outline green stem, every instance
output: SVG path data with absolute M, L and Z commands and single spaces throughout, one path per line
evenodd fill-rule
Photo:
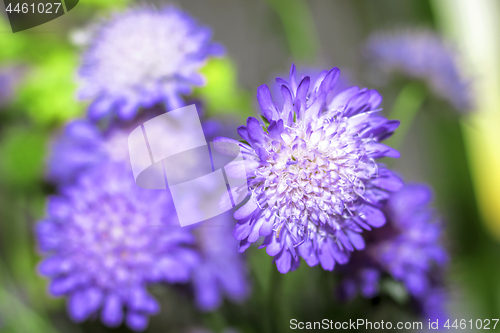
M 413 82 L 408 84 L 402 89 L 395 102 L 391 112 L 390 111 L 389 119 L 395 119 L 400 121 L 400 125 L 392 137 L 385 142 L 388 145 L 396 149 L 400 148 L 405 139 L 413 121 L 418 111 L 425 100 L 426 96 L 425 91 L 421 85 Z
M 2 317 L 1 319 L 5 321 L 5 326 L 9 328 L 14 332 L 49 333 L 56 333 L 59 331 L 52 326 L 49 319 L 37 313 L 27 306 L 21 301 L 19 296 L 15 295 L 7 290 L 7 287 L 13 287 L 14 285 L 6 272 L 6 267 L 0 258 L 0 313 L 2 313 Z
M 282 275 L 277 269 L 274 264 L 271 270 L 269 288 L 269 303 L 268 301 L 269 307 L 268 311 L 269 319 L 269 328 L 271 333 L 278 333 L 280 330 L 280 323 L 281 325 L 280 315 L 281 311 L 280 306 L 280 301 L 282 298 L 282 284 L 283 282 Z
M 207 327 L 208 327 L 216 332 L 221 332 L 226 328 L 229 326 L 224 316 L 221 312 L 220 308 L 219 310 L 212 312 L 206 313 L 204 316 L 204 321 Z

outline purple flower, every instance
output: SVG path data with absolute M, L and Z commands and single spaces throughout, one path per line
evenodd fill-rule
M 370 233 L 366 238 L 367 242 L 365 250 L 353 254 L 349 263 L 342 268 L 345 277 L 341 285 L 340 294 L 344 299 L 352 298 L 359 291 L 362 296 L 369 298 L 376 296 L 379 291 L 379 284 L 382 274 L 388 273 L 392 278 L 403 283 L 421 311 L 428 318 L 443 318 L 445 313 L 444 308 L 446 294 L 443 288 L 443 269 L 448 259 L 447 254 L 440 242 L 442 231 L 442 226 L 435 213 L 428 205 L 432 197 L 430 189 L 423 185 L 406 185 L 403 189 L 391 196 L 385 209 L 389 222 L 381 228 Z
M 168 7 L 158 11 L 151 9 L 139 9 L 116 15 L 111 21 L 100 28 L 89 48 L 83 56 L 83 63 L 79 73 L 81 83 L 80 98 L 93 100 L 89 110 L 89 116 L 93 119 L 98 119 L 109 113 L 114 111 L 120 119 L 131 119 L 140 107 L 149 107 L 157 103 L 165 103 L 170 110 L 183 106 L 181 95 L 189 94 L 193 85 L 201 85 L 205 82 L 198 71 L 203 65 L 208 56 L 222 54 L 222 48 L 217 44 L 211 43 L 211 30 L 200 26 L 187 14 L 173 7 Z
M 250 288 L 245 265 L 242 255 L 238 253 L 238 242 L 232 237 L 232 230 L 234 226 L 234 220 L 230 212 L 224 214 L 199 224 L 193 231 L 197 239 L 196 244 L 201 256 L 201 262 L 194 269 L 192 280 L 196 299 L 197 306 L 204 311 L 213 311 L 221 305 L 223 296 L 226 295 L 232 302 L 242 302 L 249 296 Z
M 52 143 L 47 164 L 47 178 L 55 183 L 64 184 L 73 181 L 81 173 L 95 166 L 105 162 L 120 162 L 125 166 L 129 164 L 128 145 L 128 136 L 134 127 L 129 124 L 128 126 L 114 125 L 103 131 L 87 120 L 75 120 L 65 126 L 61 134 L 54 139 Z M 138 125 L 138 121 L 133 124 Z
M 245 140 L 243 144 L 225 137 L 216 140 L 239 143 L 245 159 L 245 172 L 235 166 L 232 176 L 248 178 L 248 185 L 251 193 L 249 201 L 233 215 L 239 221 L 234 231 L 234 237 L 240 241 L 240 251 L 243 251 L 262 236 L 266 237 L 263 244 L 269 255 L 274 257 L 278 270 L 285 273 L 298 267 L 301 256 L 310 267 L 320 263 L 325 270 L 332 270 L 336 263 L 347 263 L 349 251 L 364 249 L 364 241 L 359 233 L 363 230 L 382 226 L 386 221 L 379 205 L 389 196 L 388 191 L 397 191 L 403 183 L 382 165 L 376 163 L 375 159 L 383 157 L 400 157 L 398 152 L 379 142 L 390 136 L 400 123 L 375 115 L 382 98 L 376 91 L 350 87 L 338 93 L 333 93 L 340 71 L 336 68 L 322 72 L 314 83 L 305 75 L 297 82 L 295 76 L 295 66 L 291 66 L 290 82 L 277 78 L 283 98 L 283 106 L 277 106 L 273 101 L 269 88 L 265 85 L 259 87 L 257 97 L 263 114 L 261 122 L 252 117 L 248 118 L 247 125 L 238 128 L 239 135 Z M 239 195 L 237 188 L 232 195 Z
M 36 230 L 39 246 L 44 258 L 39 267 L 40 273 L 52 279 L 48 290 L 53 296 L 68 296 L 68 311 L 71 318 L 78 322 L 99 313 L 104 324 L 113 327 L 120 325 L 124 318 L 128 326 L 135 330 L 142 330 L 147 326 L 148 316 L 159 312 L 159 305 L 147 291 L 148 284 L 161 282 L 176 283 L 188 281 L 193 267 L 198 263 L 199 255 L 191 247 L 195 240 L 188 230 L 179 227 L 174 214 L 174 207 L 168 191 L 145 190 L 136 186 L 131 173 L 123 164 L 109 162 L 80 174 L 75 183 L 61 188 L 60 195 L 50 198 L 47 218 L 37 224 Z
M 409 30 L 404 32 L 390 33 L 377 33 L 371 36 L 366 45 L 366 56 L 372 61 L 373 65 L 387 73 L 398 71 L 412 78 L 424 80 L 436 94 L 447 101 L 459 110 L 466 111 L 471 109 L 473 102 L 469 82 L 463 76 L 457 60 L 456 53 L 442 38 L 435 33 L 427 30 Z

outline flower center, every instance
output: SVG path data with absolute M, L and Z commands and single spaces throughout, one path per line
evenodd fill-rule
M 317 231 L 318 227 L 327 224 L 335 229 L 339 228 L 338 219 L 344 215 L 350 215 L 350 208 L 353 202 L 363 196 L 366 181 L 377 175 L 377 166 L 373 159 L 367 157 L 364 145 L 369 139 L 361 138 L 354 127 L 349 123 L 351 118 L 339 117 L 329 118 L 324 115 L 307 123 L 299 122 L 286 129 L 282 135 L 283 143 L 271 139 L 266 147 L 269 154 L 266 165 L 262 165 L 256 172 L 257 177 L 266 178 L 254 187 L 254 198 L 261 208 L 270 208 L 278 219 L 275 227 L 279 229 L 285 224 L 289 229 L 300 228 L 299 234 L 306 235 L 312 227 Z

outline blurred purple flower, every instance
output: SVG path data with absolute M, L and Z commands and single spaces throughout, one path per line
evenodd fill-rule
M 341 268 L 345 276 L 339 291 L 341 298 L 349 299 L 355 296 L 358 291 L 364 297 L 370 298 L 376 296 L 379 291 L 379 284 L 382 274 L 387 273 L 396 280 L 402 282 L 425 316 L 429 318 L 443 318 L 445 314 L 444 305 L 446 298 L 446 293 L 443 288 L 443 269 L 448 260 L 448 256 L 440 241 L 442 233 L 442 226 L 435 213 L 428 205 L 432 198 L 431 190 L 423 185 L 406 185 L 403 189 L 391 196 L 387 203 L 385 210 L 388 220 L 385 226 L 369 234 L 366 238 L 366 250 L 353 254 L 349 263 Z
M 94 39 L 84 56 L 79 74 L 81 85 L 79 94 L 81 98 L 94 100 L 89 108 L 89 116 L 93 119 L 98 119 L 114 110 L 120 119 L 131 119 L 140 107 L 149 107 L 157 103 L 165 103 L 170 110 L 183 106 L 181 95 L 189 94 L 193 85 L 203 85 L 204 79 L 198 72 L 209 55 L 220 55 L 223 51 L 221 46 L 211 42 L 211 30 L 200 26 L 189 15 L 173 7 L 167 7 L 161 10 L 147 9 L 131 10 L 123 14 L 116 15 L 113 19 L 98 30 Z
M 72 182 L 78 174 L 98 164 L 106 161 L 119 162 L 130 164 L 128 149 L 128 137 L 131 131 L 142 123 L 164 113 L 164 109 L 160 108 L 146 110 L 141 116 L 137 117 L 131 122 L 114 121 L 107 129 L 103 130 L 88 120 L 76 120 L 69 123 L 63 128 L 62 132 L 52 140 L 51 147 L 47 161 L 46 175 L 48 180 L 60 184 Z M 208 141 L 221 134 L 232 134 L 227 130 L 229 126 L 216 119 L 205 119 L 201 110 L 202 126 L 204 133 Z M 202 110 L 198 104 L 197 109 Z
M 73 181 L 80 173 L 104 162 L 119 162 L 125 165 L 129 165 L 128 144 L 128 136 L 133 129 L 130 125 L 128 127 L 112 126 L 103 132 L 93 124 L 85 120 L 75 120 L 64 127 L 63 131 L 52 143 L 47 164 L 47 178 L 52 181 L 59 184 L 64 184 Z
M 458 110 L 469 111 L 473 105 L 473 99 L 469 82 L 463 78 L 460 67 L 457 61 L 456 52 L 439 36 L 435 33 L 427 30 L 410 30 L 402 32 L 392 33 L 385 32 L 372 34 L 365 47 L 367 58 L 371 60 L 375 67 L 389 73 L 398 71 L 412 78 L 424 80 L 437 95 L 445 99 Z
M 382 98 L 376 91 L 351 87 L 332 94 L 341 71 L 336 68 L 321 73 L 315 82 L 311 82 L 310 77 L 304 75 L 298 83 L 295 77 L 295 66 L 291 67 L 290 82 L 277 78 L 283 98 L 283 106 L 279 107 L 274 103 L 269 89 L 266 84 L 259 87 L 257 97 L 263 114 L 261 122 L 252 117 L 248 118 L 247 125 L 237 129 L 245 143 L 225 138 L 215 139 L 239 144 L 245 159 L 245 173 L 240 166 L 233 169 L 232 176 L 247 178 L 251 193 L 250 200 L 233 215 L 239 222 L 234 231 L 234 237 L 240 241 L 240 251 L 244 251 L 261 236 L 266 236 L 263 245 L 269 255 L 274 257 L 278 270 L 285 273 L 298 267 L 301 256 L 310 267 L 319 264 L 326 270 L 332 270 L 336 263 L 347 263 L 349 251 L 364 249 L 364 241 L 359 233 L 364 229 L 383 226 L 386 218 L 379 208 L 381 202 L 389 196 L 388 191 L 397 191 L 402 185 L 400 179 L 374 160 L 383 157 L 399 157 L 399 152 L 380 143 L 396 129 L 399 123 L 375 115 Z M 236 188 L 232 196 L 239 196 Z
M 39 267 L 40 273 L 52 279 L 49 290 L 53 296 L 68 296 L 68 310 L 70 317 L 78 323 L 99 312 L 104 325 L 114 327 L 122 324 L 125 307 L 126 324 L 134 330 L 142 330 L 147 326 L 148 316 L 159 312 L 159 306 L 155 299 L 145 289 L 149 283 L 165 282 L 172 283 L 187 282 L 190 278 L 191 270 L 199 261 L 199 254 L 191 247 L 196 239 L 187 229 L 180 228 L 175 218 L 174 207 L 168 191 L 145 190 L 136 186 L 131 173 L 122 163 L 103 163 L 99 167 L 80 174 L 75 183 L 61 188 L 60 195 L 50 198 L 48 206 L 48 217 L 37 224 L 36 230 L 39 246 L 44 258 Z
M 228 212 L 197 225 L 193 232 L 197 239 L 196 244 L 202 259 L 200 264 L 195 267 L 193 275 L 193 283 L 197 306 L 204 311 L 213 311 L 221 305 L 223 296 L 226 295 L 232 302 L 242 302 L 249 296 L 250 286 L 247 276 L 246 267 L 242 255 L 238 253 L 238 243 L 232 235 L 232 230 L 234 226 L 234 220 L 230 212 Z

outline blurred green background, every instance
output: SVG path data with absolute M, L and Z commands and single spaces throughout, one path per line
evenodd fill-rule
M 500 317 L 500 136 L 500 2 L 493 0 L 255 0 L 179 0 L 174 3 L 214 30 L 214 39 L 225 45 L 228 56 L 208 62 L 203 71 L 208 80 L 207 86 L 195 90 L 195 95 L 206 100 L 208 116 L 236 117 L 242 122 L 256 111 L 255 88 L 276 76 L 287 72 L 292 62 L 299 66 L 327 68 L 337 66 L 356 84 L 378 89 L 384 98 L 383 105 L 385 116 L 397 111 L 408 131 L 403 137 L 395 137 L 403 156 L 390 165 L 408 180 L 429 183 L 435 190 L 435 206 L 446 221 L 446 242 L 452 257 L 447 284 L 452 298 L 449 305 L 452 318 L 481 319 Z M 3 5 L 0 20 L 0 68 L 16 68 L 14 94 L 0 104 L 0 332 L 18 332 L 27 333 L 128 331 L 125 327 L 109 329 L 96 322 L 74 324 L 66 317 L 64 300 L 51 298 L 46 292 L 47 282 L 35 272 L 38 258 L 32 231 L 34 223 L 44 215 L 45 196 L 55 190 L 43 180 L 45 155 L 52 136 L 69 120 L 84 116 L 87 104 L 77 100 L 75 78 L 87 26 L 114 11 L 149 2 L 81 0 L 76 8 L 59 19 L 29 30 L 13 34 L 6 20 Z M 225 304 L 218 312 L 202 314 L 174 288 L 151 290 L 162 303 L 162 313 L 152 318 L 148 332 L 185 332 L 195 327 L 207 327 L 215 333 L 232 326 L 242 332 L 287 332 L 290 318 L 302 320 L 365 318 L 406 318 L 394 297 L 386 295 L 389 301 L 357 300 L 347 305 L 336 303 L 332 294 L 335 282 L 333 275 L 318 268 L 305 267 L 281 277 L 280 288 L 275 288 L 271 258 L 262 251 L 251 249 L 249 256 L 254 282 L 254 296 L 244 305 Z M 401 100 L 401 87 L 409 81 L 393 81 L 377 86 L 369 76 L 360 48 L 371 33 L 381 30 L 398 30 L 425 27 L 441 33 L 455 45 L 465 73 L 471 78 L 477 104 L 470 114 L 459 116 L 445 103 L 436 99 L 428 92 L 414 119 L 406 118 L 405 108 L 411 108 L 412 94 Z M 149 1 L 159 6 L 167 2 Z

